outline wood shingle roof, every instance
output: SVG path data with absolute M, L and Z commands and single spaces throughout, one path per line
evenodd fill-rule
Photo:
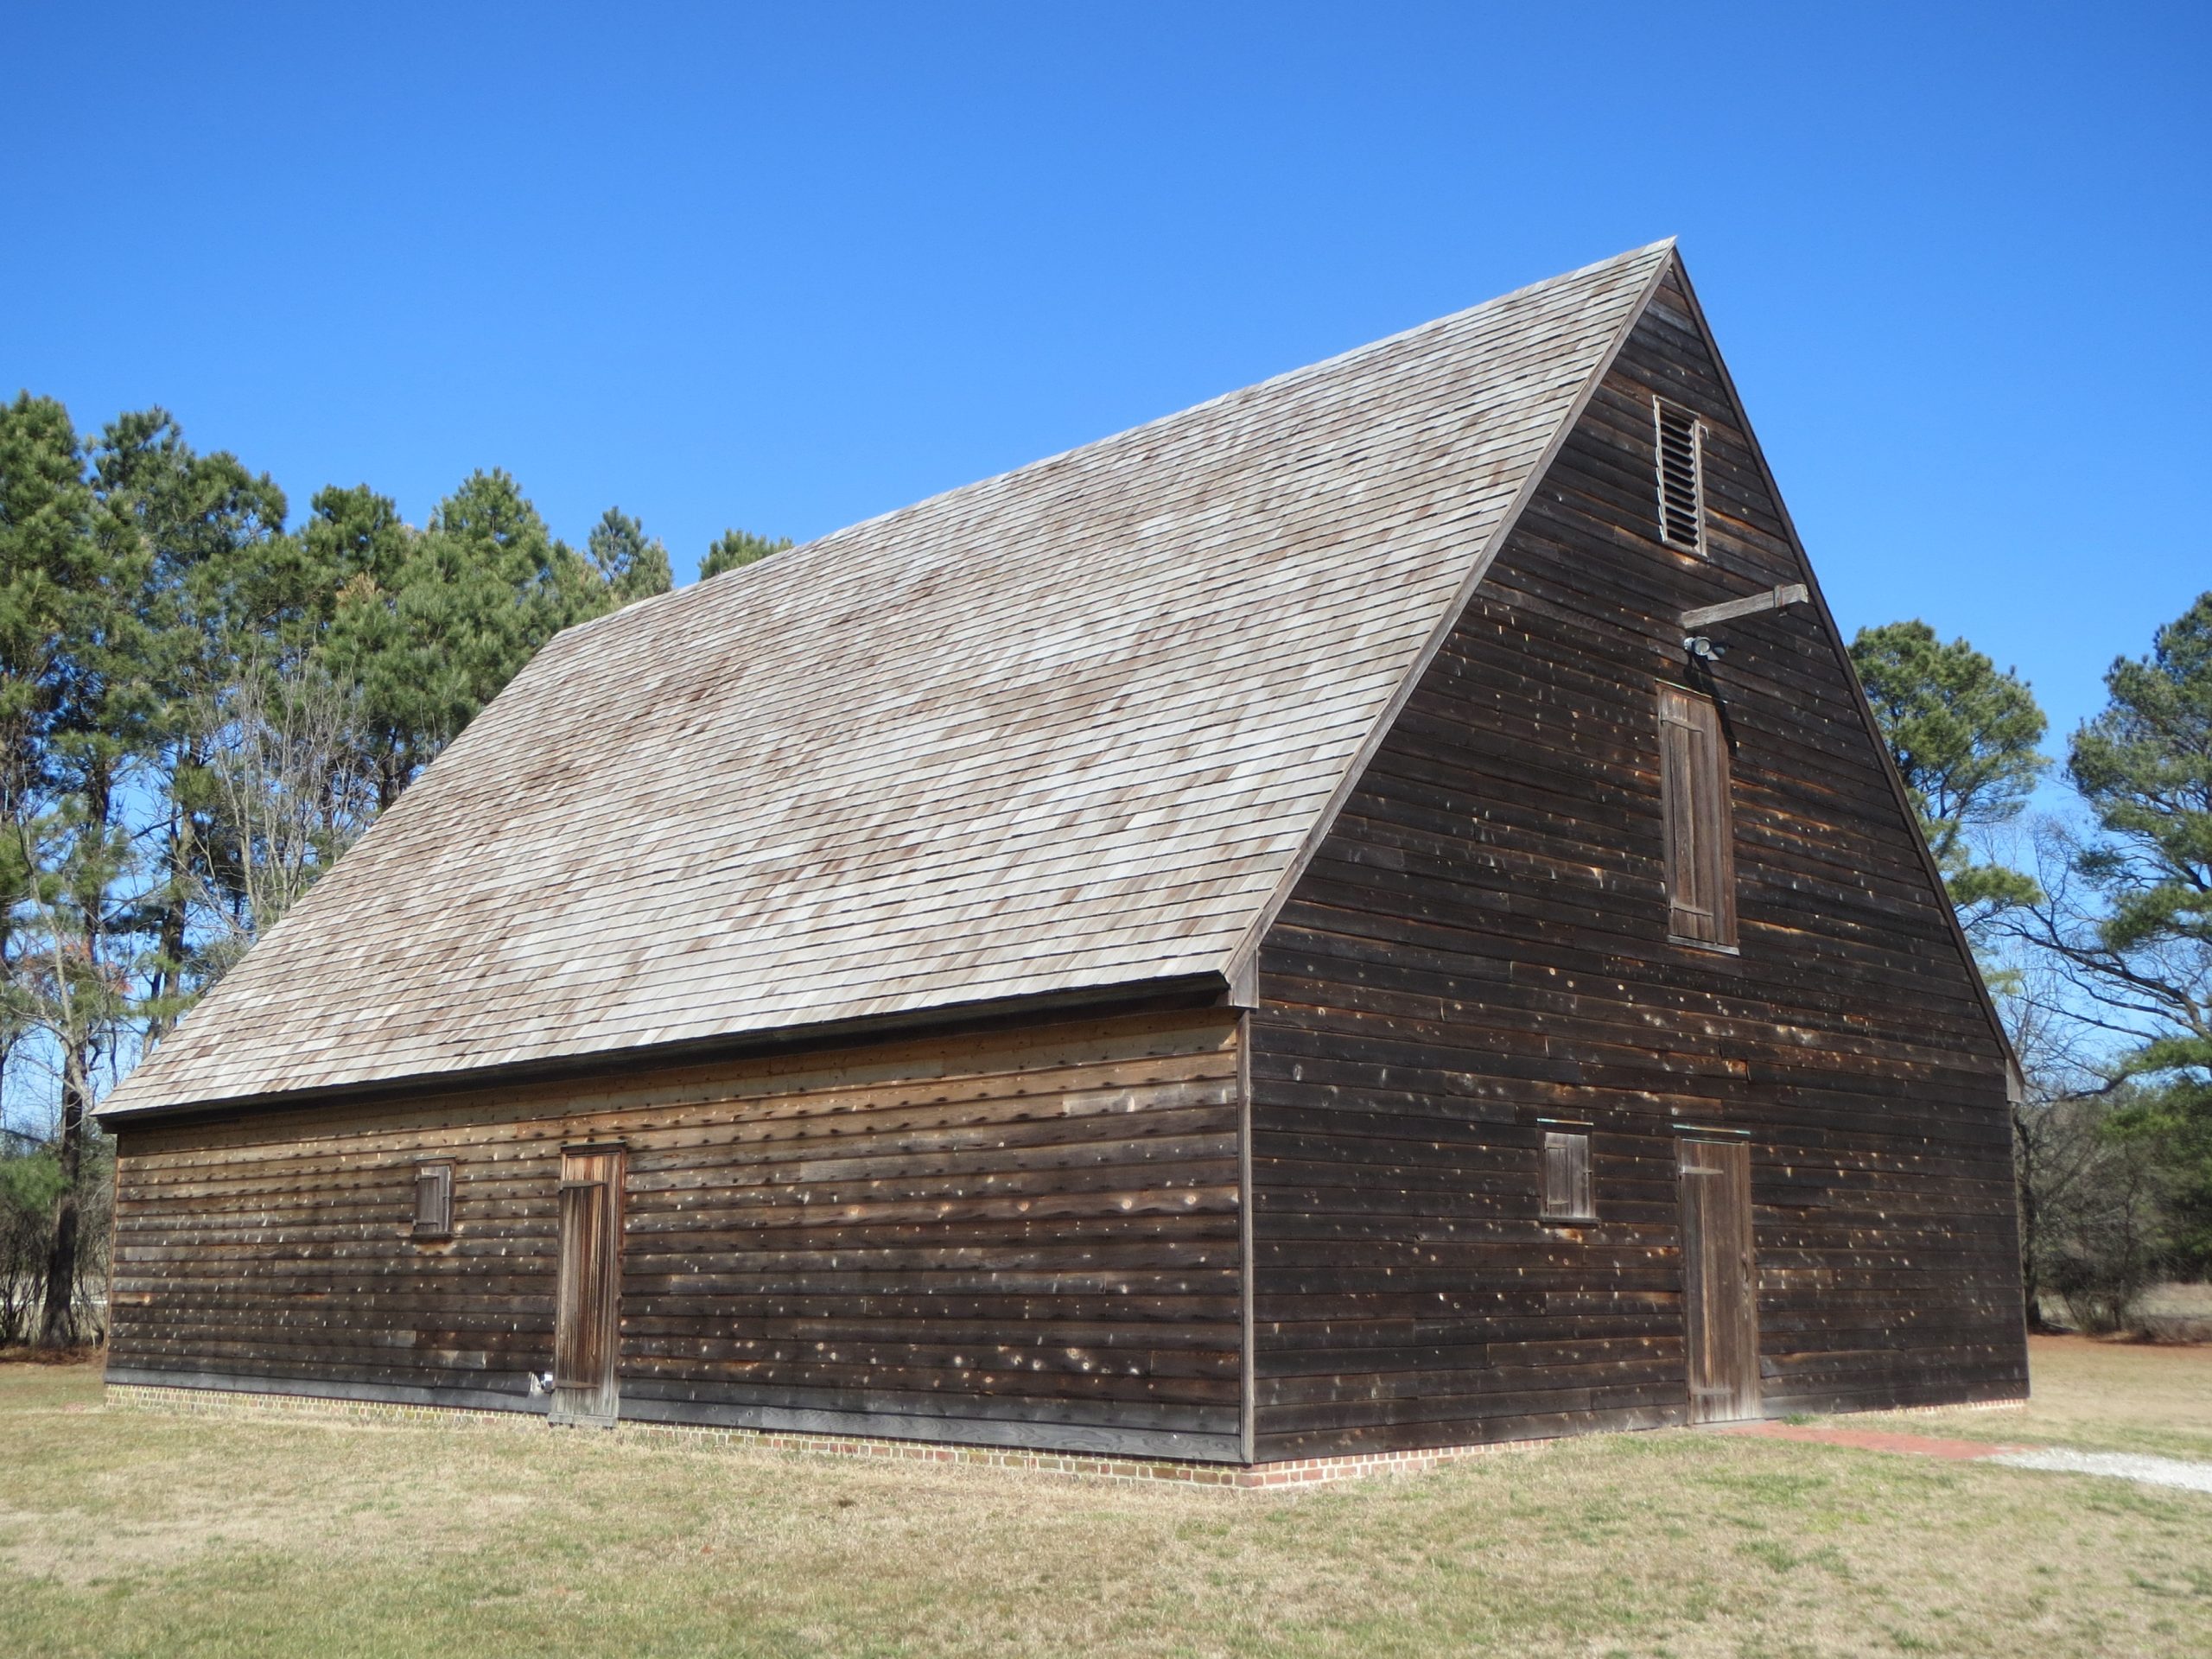
M 102 1116 L 476 1071 L 1031 995 L 1230 972 L 1312 837 L 1670 256 L 1662 243 L 574 627 L 551 642 L 308 897 L 113 1093 Z

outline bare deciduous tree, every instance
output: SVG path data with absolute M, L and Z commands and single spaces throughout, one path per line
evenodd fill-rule
M 197 988 L 203 989 L 234 963 L 256 938 L 276 924 L 363 830 L 377 810 L 376 784 L 357 763 L 362 750 L 359 694 L 310 663 L 268 671 L 249 659 L 205 710 L 202 728 L 208 797 L 208 843 L 199 863 L 201 905 L 210 926 L 200 952 Z

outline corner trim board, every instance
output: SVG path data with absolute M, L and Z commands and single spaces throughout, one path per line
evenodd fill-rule
M 1239 1019 L 1236 1089 L 1238 1122 L 1240 1284 L 1240 1402 L 1239 1421 L 1240 1458 L 1246 1465 L 1255 1461 L 1257 1402 L 1255 1348 L 1256 1287 L 1253 1155 L 1252 1015 L 1249 1009 Z

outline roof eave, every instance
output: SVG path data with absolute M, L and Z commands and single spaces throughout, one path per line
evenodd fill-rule
M 732 1061 L 802 1049 L 857 1046 L 912 1036 L 1022 1024 L 1055 1014 L 1109 1014 L 1159 1008 L 1238 1006 L 1235 989 L 1224 975 L 1209 971 L 978 1001 L 657 1045 L 625 1047 L 512 1064 L 418 1073 L 312 1088 L 207 1099 L 184 1099 L 94 1109 L 93 1116 L 105 1132 L 330 1106 L 386 1104 L 407 1096 L 442 1096 L 588 1078 L 615 1071 L 665 1070 Z

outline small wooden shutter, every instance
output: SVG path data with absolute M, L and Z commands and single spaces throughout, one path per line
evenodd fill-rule
M 1676 687 L 1662 686 L 1659 705 L 1666 884 L 1669 907 L 1669 932 L 1674 938 L 1725 946 L 1737 943 L 1729 760 L 1713 702 Z
M 453 1226 L 453 1166 L 446 1162 L 419 1166 L 416 1183 L 416 1209 L 413 1232 L 417 1238 L 442 1238 L 451 1236 Z
M 1543 1139 L 1543 1214 L 1548 1218 L 1589 1219 L 1593 1217 L 1590 1158 L 1590 1137 L 1585 1134 L 1547 1131 Z
M 1655 397 L 1654 404 L 1661 539 L 1667 543 L 1702 554 L 1705 550 L 1702 488 L 1702 425 L 1689 410 Z

